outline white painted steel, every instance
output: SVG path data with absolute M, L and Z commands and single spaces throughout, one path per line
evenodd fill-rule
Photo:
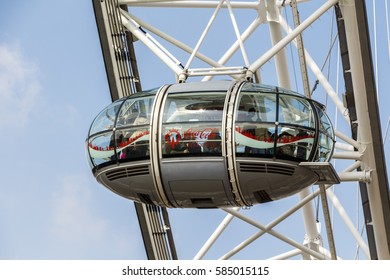
M 218 5 L 219 1 L 207 1 L 209 0 L 202 1 L 180 0 L 167 1 L 161 0 L 150 0 L 152 1 L 144 0 L 119 0 L 119 5 L 125 5 L 141 7 L 162 7 L 169 8 L 167 7 L 182 8 L 214 8 Z M 256 1 L 252 1 L 244 2 L 246 1 L 239 2 L 241 1 L 236 1 L 232 3 L 232 8 L 243 9 L 256 9 L 257 5 Z M 224 2 L 223 6 L 225 9 L 228 5 Z
M 338 159 L 344 159 L 357 160 L 361 160 L 363 156 L 363 154 L 359 152 L 355 151 L 351 151 L 347 152 L 334 152 L 333 157 L 333 158 Z
M 323 255 L 291 239 L 276 231 L 269 227 L 263 225 L 257 222 L 250 218 L 245 216 L 238 212 L 228 208 L 224 208 L 223 210 L 252 225 L 261 230 L 237 247 L 245 246 L 255 239 L 260 236 L 266 232 L 281 240 L 299 249 L 304 253 L 308 254 L 318 259 L 325 259 Z M 220 259 L 225 259 L 226 254 L 225 256 Z M 229 254 L 229 257 L 233 255 L 234 254 Z M 236 250 L 232 250 L 233 253 Z
M 198 260 L 202 259 L 219 237 L 227 227 L 233 219 L 234 217 L 232 214 L 228 214 L 213 233 L 196 255 L 193 260 Z M 232 209 L 238 212 L 240 208 L 236 207 Z
M 253 73 L 271 59 L 276 54 L 293 40 L 297 36 L 301 33 L 315 21 L 323 14 L 332 7 L 339 1 L 337 0 L 329 0 L 322 6 L 305 20 L 296 28 L 292 32 L 286 36 L 275 45 L 258 59 L 249 66 L 248 71 Z
M 279 9 L 276 6 L 274 0 L 269 0 L 271 1 L 267 1 L 267 14 L 269 27 L 270 31 L 271 41 L 274 46 L 283 39 L 282 29 L 279 23 L 280 13 Z M 286 52 L 284 48 L 277 52 L 274 57 L 279 86 L 287 88 L 291 88 L 290 79 L 290 73 L 286 70 L 286 66 L 288 65 L 287 61 Z
M 141 19 L 130 13 L 128 13 L 130 17 L 143 27 L 153 33 L 182 50 L 183 50 L 189 54 L 194 52 L 194 48 L 191 47 L 187 45 L 173 37 L 163 32 L 157 28 L 149 24 Z M 195 55 L 198 58 L 213 67 L 223 67 L 224 65 L 199 52 L 196 52 Z
M 337 211 L 342 218 L 344 222 L 364 253 L 367 257 L 368 258 L 370 258 L 370 255 L 369 250 L 367 245 L 364 241 L 360 233 L 356 228 L 354 224 L 350 218 L 342 205 L 337 197 L 331 189 L 327 189 L 327 195 L 330 200 Z
M 117 87 L 119 97 L 123 97 L 126 95 L 125 94 L 121 85 L 121 82 L 119 78 L 120 76 L 118 69 L 118 68 L 113 65 L 112 69 L 114 73 L 116 87 Z M 108 44 L 112 45 L 114 47 L 109 49 L 109 54 L 113 63 L 117 63 L 115 57 L 115 49 L 119 46 L 115 46 L 113 39 L 110 35 L 111 34 L 107 33 L 106 38 L 108 42 Z M 108 31 L 109 29 L 109 21 L 108 16 L 109 18 L 108 12 L 105 6 L 103 4 L 102 6 L 102 13 L 104 21 L 105 27 Z
M 342 182 L 355 181 L 362 182 L 366 182 L 366 183 L 370 182 L 371 178 L 371 172 L 367 171 L 361 171 L 359 172 L 342 172 L 338 173 L 339 177 Z
M 249 60 L 244 47 L 243 41 L 241 38 L 241 34 L 240 34 L 236 19 L 232 9 L 232 6 L 230 0 L 226 0 L 227 8 L 228 6 L 229 13 L 233 26 L 240 48 L 245 64 L 245 66 L 249 66 Z
M 281 37 L 281 27 L 278 22 L 270 22 L 270 32 L 273 44 L 273 48 L 268 51 L 263 57 L 267 57 L 267 53 L 272 53 L 278 57 L 275 58 L 276 66 L 276 70 L 280 86 L 291 89 L 290 75 L 288 71 L 288 66 L 284 51 L 284 49 L 279 47 L 285 43 L 280 43 L 286 41 L 285 45 L 297 36 L 296 35 L 286 40 L 289 35 L 287 35 L 283 40 Z M 304 224 L 305 227 L 307 240 L 310 240 L 309 243 L 314 240 L 317 240 L 321 234 L 317 231 L 316 222 L 313 205 L 310 203 L 306 203 L 302 208 L 302 212 Z M 279 14 L 275 5 L 275 1 L 271 0 L 267 1 L 267 5 L 269 13 L 271 18 L 277 17 Z M 299 196 L 301 200 L 308 196 L 310 194 L 309 187 L 300 191 Z M 257 64 L 261 65 L 261 58 L 250 67 L 249 66 L 249 71 L 253 72 Z M 302 29 L 300 32 L 304 30 L 304 26 L 309 23 L 306 19 L 305 25 L 300 25 L 296 30 Z M 280 51 L 274 53 L 271 51 L 275 49 Z M 314 21 L 316 18 L 311 19 Z M 275 6 L 272 8 L 270 7 Z
M 287 260 L 291 258 L 302 254 L 302 252 L 298 249 L 294 249 L 292 250 L 279 255 L 275 256 L 271 258 L 268 259 L 270 260 Z
M 335 148 L 339 150 L 350 151 L 354 151 L 354 147 L 352 145 L 344 143 L 338 142 L 335 143 Z
M 363 153 L 362 168 L 367 171 L 371 171 L 371 180 L 367 185 L 368 196 L 370 201 L 376 203 L 370 203 L 370 208 L 372 217 L 377 253 L 379 259 L 390 259 L 390 254 L 388 248 L 389 240 L 387 240 L 382 209 L 382 205 L 379 188 L 375 162 L 375 154 L 373 148 L 373 140 L 370 132 L 371 128 L 370 120 L 367 108 L 366 88 L 363 75 L 365 65 L 362 64 L 360 43 L 358 33 L 358 25 L 354 5 L 354 1 L 350 0 L 344 0 L 339 2 L 342 10 L 345 22 L 348 45 L 353 46 L 349 51 L 352 79 L 354 87 L 355 104 L 359 127 L 358 134 L 359 151 Z
M 242 34 L 241 36 L 241 40 L 244 41 L 250 37 L 253 33 L 265 20 L 265 16 L 258 16 L 248 27 Z M 241 46 L 240 45 L 237 39 L 232 45 L 219 60 L 218 63 L 223 65 L 224 64 L 228 62 L 230 58 L 234 55 L 239 48 Z M 212 79 L 212 76 L 204 77 L 202 81 L 208 81 Z
M 138 24 L 160 37 L 191 54 L 185 68 L 188 75 L 205 75 L 204 80 L 209 80 L 214 75 L 228 74 L 237 79 L 243 76 L 242 68 L 224 66 L 239 49 L 245 54 L 244 43 L 258 28 L 263 23 L 268 23 L 272 42 L 274 46 L 262 55 L 249 66 L 247 76 L 249 77 L 274 57 L 279 85 L 286 88 L 291 88 L 286 54 L 284 50 L 285 46 L 291 42 L 295 43 L 294 38 L 300 34 L 338 1 L 334 0 L 327 1 L 296 28 L 292 30 L 278 11 L 282 4 L 289 5 L 289 1 L 278 0 L 238 2 L 234 1 L 162 1 L 154 0 L 150 1 L 120 0 L 119 4 L 142 7 L 160 7 L 205 8 L 218 9 L 217 6 L 229 9 L 229 3 L 232 9 L 249 9 L 258 11 L 258 15 L 241 35 L 235 26 L 237 39 L 217 62 L 211 58 L 199 52 L 199 48 L 203 41 L 204 35 L 200 38 L 195 48 L 190 47 L 147 23 L 128 13 L 123 13 L 122 19 L 126 27 L 161 59 L 165 62 L 176 75 L 182 77 L 185 72 L 176 58 L 139 29 Z M 278 259 L 307 254 L 319 259 L 329 258 L 329 253 L 319 245 L 313 250 L 298 242 L 292 240 L 272 229 L 277 225 L 288 218 L 294 213 L 301 209 L 303 213 L 307 240 L 314 241 L 321 237 L 317 227 L 312 200 L 319 195 L 320 189 L 311 190 L 308 188 L 300 193 L 300 200 L 282 214 L 266 225 L 257 222 L 231 209 L 224 209 L 228 214 L 196 255 L 194 259 L 202 259 L 229 224 L 233 217 L 237 217 L 258 228 L 257 232 L 225 254 L 220 259 L 226 259 L 231 257 L 265 234 L 270 234 L 297 248 L 283 254 L 273 257 Z M 336 148 L 347 152 L 335 152 L 335 158 L 357 160 L 339 174 L 342 181 L 371 181 L 369 185 L 374 187 L 376 179 L 372 171 L 375 167 L 371 165 L 370 157 L 375 155 L 369 151 L 370 140 L 359 134 L 358 142 L 340 131 L 336 131 L 336 136 L 345 143 L 337 142 Z M 305 49 L 305 56 L 308 66 L 314 74 L 345 120 L 349 124 L 347 110 L 330 83 L 307 51 Z M 327 186 L 327 195 L 361 248 L 366 256 L 370 258 L 368 247 L 333 191 Z M 363 130 L 369 125 L 369 119 L 361 113 L 364 106 L 363 98 L 358 98 L 359 127 Z M 195 57 L 209 64 L 213 69 L 189 69 L 190 65 Z M 351 4 L 352 0 L 341 1 L 344 10 L 348 10 L 347 6 Z M 370 190 L 370 199 L 377 201 L 378 197 L 375 191 Z M 361 70 L 352 51 L 353 66 Z M 347 16 L 346 21 L 355 20 L 352 15 Z M 350 27 L 350 33 L 356 33 L 354 27 Z M 283 38 L 282 27 L 288 35 Z M 249 63 L 244 54 L 244 64 Z M 380 257 L 389 257 L 380 252 Z M 204 34 L 212 22 L 211 18 Z M 378 209 L 372 209 L 375 216 Z M 354 73 L 354 81 L 359 78 Z M 379 220 L 375 220 L 374 224 L 380 224 Z M 380 245 L 385 241 L 379 238 Z M 361 167 L 364 171 L 355 171 Z M 355 147 L 359 152 L 352 152 Z
M 359 147 L 359 143 L 355 140 L 348 136 L 347 136 L 341 132 L 337 130 L 335 130 L 335 135 L 342 140 L 348 143 L 354 147 L 354 148 L 358 149 Z
M 204 40 L 219 11 L 221 8 L 222 3 L 223 5 L 224 0 L 220 0 L 220 1 L 214 12 L 209 21 L 206 27 L 192 53 L 186 65 L 185 64 L 185 69 L 188 69 L 190 66 L 195 56 Z
M 123 12 L 121 11 L 122 16 L 121 17 L 122 22 L 125 27 L 136 37 L 141 41 L 154 53 L 178 76 L 183 73 L 183 68 L 179 66 L 180 62 L 175 59 L 169 52 L 160 45 L 149 35 L 141 31 L 134 21 L 129 17 L 128 13 Z
M 337 94 L 328 80 L 322 72 L 320 68 L 315 62 L 313 58 L 312 58 L 307 50 L 305 50 L 305 55 L 306 63 L 313 73 L 317 78 L 319 82 L 323 87 L 326 92 L 333 102 L 348 124 L 349 124 L 349 118 L 347 114 L 346 115 L 347 110 L 342 102 L 337 95 Z M 285 19 L 281 16 L 280 17 L 279 21 L 280 19 L 281 26 L 283 26 L 284 30 L 290 34 L 293 32 L 291 28 L 287 23 Z M 295 40 L 293 40 L 294 45 L 296 45 L 297 44 Z

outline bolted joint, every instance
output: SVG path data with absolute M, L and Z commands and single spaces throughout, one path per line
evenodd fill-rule
M 178 77 L 178 83 L 185 83 L 188 77 L 189 76 L 185 73 L 187 72 L 185 72 L 181 73 Z
M 249 82 L 253 82 L 253 77 L 254 73 L 250 70 L 248 69 L 246 72 L 245 76 L 245 80 Z

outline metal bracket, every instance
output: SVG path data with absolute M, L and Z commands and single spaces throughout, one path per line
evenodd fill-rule
M 317 184 L 339 184 L 341 180 L 340 179 L 336 171 L 331 163 L 327 162 L 302 162 L 298 165 L 309 169 L 318 175 L 319 179 L 316 183 Z

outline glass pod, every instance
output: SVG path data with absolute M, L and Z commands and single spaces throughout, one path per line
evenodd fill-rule
M 282 198 L 291 195 L 318 181 L 318 174 L 298 164 L 302 162 L 328 162 L 332 156 L 334 145 L 334 132 L 323 105 L 294 92 L 277 87 L 255 84 L 247 82 L 216 81 L 167 85 L 157 89 L 134 94 L 116 101 L 103 110 L 94 120 L 89 131 L 86 143 L 88 157 L 92 171 L 98 181 L 111 190 L 120 195 L 135 201 L 169 207 L 194 208 L 203 208 L 237 206 L 249 206 Z

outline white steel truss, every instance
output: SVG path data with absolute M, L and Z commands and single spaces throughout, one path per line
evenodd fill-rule
M 276 83 L 283 87 L 292 89 L 292 75 L 302 75 L 292 64 L 297 57 L 299 44 L 295 38 L 302 36 L 304 43 L 305 66 L 310 70 L 309 81 L 317 81 L 321 88 L 311 93 L 313 98 L 327 104 L 328 112 L 335 124 L 337 140 L 334 158 L 341 184 L 307 188 L 300 193 L 298 201 L 295 197 L 276 202 L 279 211 L 272 211 L 273 207 L 261 204 L 250 209 L 227 208 L 221 210 L 227 216 L 213 218 L 214 226 L 209 222 L 196 225 L 194 219 L 187 225 L 175 225 L 175 219 L 180 209 L 169 211 L 173 218 L 171 222 L 175 234 L 192 226 L 193 238 L 197 237 L 197 227 L 211 234 L 196 252 L 186 252 L 184 258 L 189 258 L 192 253 L 194 259 L 213 258 L 225 259 L 234 258 L 258 258 L 281 259 L 293 258 L 316 259 L 332 259 L 333 238 L 339 258 L 371 258 L 367 237 L 360 228 L 365 225 L 360 202 L 352 203 L 359 195 L 359 185 L 347 182 L 362 182 L 368 185 L 373 225 L 375 234 L 376 251 L 380 259 L 390 259 L 389 245 L 382 208 L 375 162 L 376 154 L 372 147 L 373 140 L 370 132 L 370 119 L 364 112 L 365 105 L 363 67 L 360 61 L 358 29 L 353 9 L 357 0 L 297 1 L 301 23 L 293 28 L 287 23 L 292 17 L 291 1 L 279 0 L 235 1 L 231 0 L 205 1 L 122 0 L 116 4 L 128 6 L 128 10 L 120 9 L 120 19 L 123 25 L 147 49 L 138 47 L 138 61 L 142 67 L 142 59 L 149 60 L 150 51 L 173 72 L 175 81 L 160 82 L 185 82 L 197 78 L 204 81 L 217 78 L 243 79 L 266 83 Z M 350 115 L 342 96 L 338 93 L 342 87 L 334 73 L 327 74 L 320 68 L 327 51 L 337 51 L 324 48 L 325 44 L 319 41 L 320 33 L 327 37 L 324 27 L 326 22 L 334 17 L 333 7 L 337 4 L 341 7 L 346 24 L 348 44 L 355 46 L 350 51 L 351 72 L 355 91 L 355 102 L 358 116 L 359 132 L 356 140 L 351 136 Z M 220 57 L 203 52 L 211 50 L 205 46 L 209 38 L 222 36 L 214 32 L 229 29 L 232 38 L 223 44 L 211 47 L 221 51 Z M 173 26 L 164 27 L 174 33 L 176 27 L 187 26 L 187 34 L 170 35 L 155 25 L 163 23 L 166 10 L 168 18 L 177 13 L 177 19 L 169 18 Z M 316 212 L 319 202 L 318 198 L 324 190 L 332 213 L 323 217 Z M 287 220 L 296 221 L 298 211 L 302 214 L 302 228 L 295 239 L 290 234 L 298 229 Z M 261 244 L 263 236 L 272 236 L 272 242 L 285 244 L 273 246 L 272 250 Z M 235 225 L 238 229 L 232 231 L 242 239 L 229 241 L 223 234 Z M 320 228 L 320 224 L 330 222 L 333 228 L 326 239 Z M 207 215 L 214 215 L 218 210 L 184 210 L 189 216 L 210 211 Z M 207 12 L 210 18 L 195 19 L 192 12 L 198 9 Z M 152 81 L 160 75 L 146 65 L 144 72 Z M 221 22 L 217 20 L 224 12 L 225 20 L 222 30 L 214 27 Z M 245 256 L 245 249 L 251 246 L 258 248 Z M 255 228 L 245 232 L 242 222 Z M 157 8 L 161 19 L 152 18 Z M 242 20 L 244 11 L 253 17 L 246 17 L 243 25 Z M 269 33 L 267 38 L 264 26 L 268 26 Z M 268 42 L 260 47 L 252 47 L 263 42 Z M 287 221 L 287 227 L 277 227 Z M 352 245 L 342 245 L 355 239 Z M 302 91 L 303 85 L 298 85 L 297 90 Z M 191 36 L 191 43 L 184 42 Z M 155 11 L 149 16 L 147 10 Z M 275 74 L 270 76 L 272 66 Z M 322 91 L 324 95 L 318 95 L 317 91 Z M 181 243 L 178 239 L 179 255 Z M 263 212 L 269 212 L 265 218 Z M 185 238 L 183 242 L 192 242 Z M 221 217 L 222 222 L 215 222 Z M 215 252 L 208 255 L 216 247 Z

